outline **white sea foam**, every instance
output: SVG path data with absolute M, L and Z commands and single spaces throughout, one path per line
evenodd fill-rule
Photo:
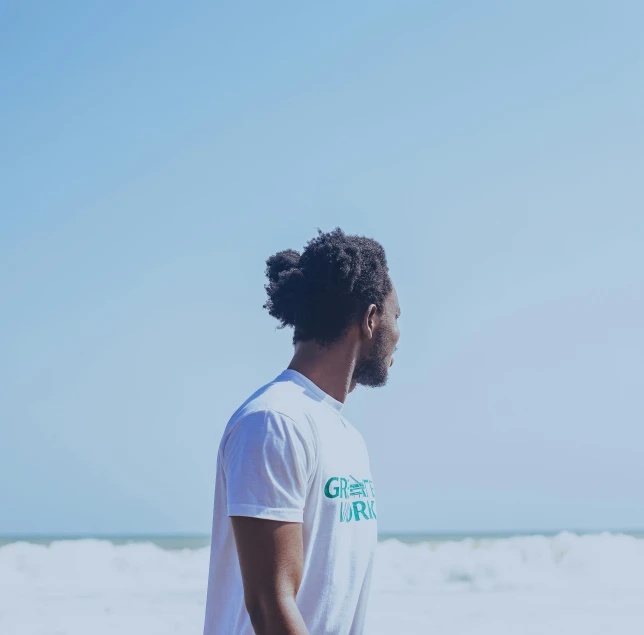
M 379 544 L 366 635 L 405 634 L 413 635 L 540 634 L 557 635 L 644 634 L 644 540 L 629 536 L 609 534 L 579 536 L 563 532 L 555 537 L 533 536 L 491 540 L 472 540 L 406 545 L 391 539 Z M 57 541 L 48 546 L 16 542 L 0 548 L 0 634 L 5 635 L 102 635 L 113 632 L 122 635 L 200 634 L 202 628 L 209 549 L 167 551 L 148 543 L 114 546 L 106 540 Z

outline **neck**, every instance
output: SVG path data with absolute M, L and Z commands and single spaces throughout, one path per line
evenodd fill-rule
M 352 379 L 357 357 L 358 347 L 346 338 L 328 347 L 323 347 L 311 341 L 297 343 L 293 357 L 288 368 L 299 372 L 336 400 L 344 403 L 348 394 L 355 387 Z

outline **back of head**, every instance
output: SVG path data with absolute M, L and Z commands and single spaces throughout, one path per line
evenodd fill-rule
M 293 342 L 313 340 L 324 347 L 339 339 L 353 323 L 360 319 L 369 304 L 375 304 L 381 311 L 385 298 L 392 289 L 384 250 L 378 242 L 369 238 L 353 235 L 346 235 L 339 227 L 327 233 L 318 230 L 318 236 L 309 241 L 301 254 L 291 249 L 279 252 L 267 260 L 266 274 L 269 281 L 265 288 L 269 297 L 264 306 L 270 314 L 281 322 L 281 327 L 290 326 L 294 328 Z

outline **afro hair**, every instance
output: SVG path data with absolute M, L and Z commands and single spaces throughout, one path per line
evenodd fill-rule
M 268 282 L 265 287 L 268 299 L 264 305 L 270 315 L 279 320 L 282 328 L 289 326 L 294 327 L 293 342 L 313 340 L 323 346 L 327 346 L 340 338 L 352 324 L 360 320 L 369 305 L 374 303 L 381 312 L 384 300 L 392 289 L 384 248 L 373 239 L 355 235 L 347 235 L 339 227 L 329 232 L 325 233 L 318 229 L 318 235 L 307 243 L 302 253 L 289 249 L 277 253 L 269 258 L 266 263 Z

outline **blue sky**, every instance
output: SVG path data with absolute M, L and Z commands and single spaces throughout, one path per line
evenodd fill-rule
M 379 239 L 385 247 L 403 311 L 399 352 L 386 389 L 354 391 L 345 412 L 369 442 L 382 531 L 444 531 L 644 528 L 641 449 L 644 445 L 644 185 L 644 47 L 641 2 L 548 2 L 188 3 L 11 3 L 0 8 L 0 174 L 0 502 L 0 533 L 209 532 L 217 446 L 226 420 L 244 398 L 280 372 L 291 358 L 290 331 L 279 331 L 264 310 L 264 259 L 281 248 L 302 248 L 317 230 L 335 227 Z

